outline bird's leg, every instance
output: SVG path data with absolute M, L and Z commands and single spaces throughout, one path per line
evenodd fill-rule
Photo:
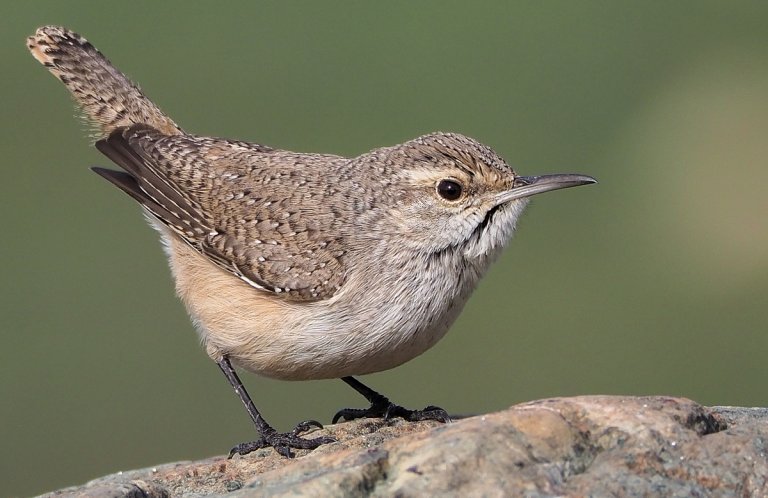
M 338 411 L 332 419 L 332 423 L 342 420 L 352 420 L 360 418 L 383 418 L 387 420 L 399 417 L 409 421 L 434 420 L 442 422 L 450 422 L 451 418 L 446 411 L 441 408 L 431 405 L 421 410 L 410 410 L 394 404 L 386 397 L 366 386 L 351 376 L 340 379 L 364 396 L 371 404 L 369 409 L 360 409 L 346 408 Z
M 291 449 L 314 449 L 323 444 L 335 442 L 334 438 L 326 436 L 310 439 L 304 439 L 299 435 L 313 428 L 323 428 L 322 424 L 313 420 L 302 421 L 290 433 L 279 433 L 266 422 L 254 404 L 228 358 L 225 356 L 217 363 L 248 412 L 261 436 L 258 440 L 238 444 L 230 450 L 229 458 L 232 458 L 235 454 L 244 455 L 261 448 L 272 447 L 282 456 L 292 458 L 294 454 Z

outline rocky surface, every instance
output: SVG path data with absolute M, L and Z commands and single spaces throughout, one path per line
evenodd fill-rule
M 182 462 L 106 476 L 79 487 L 61 490 L 45 496 L 72 497 L 189 497 L 226 495 L 230 497 L 315 495 L 320 496 L 686 496 L 768 496 L 768 409 L 723 407 L 707 408 L 682 398 L 589 396 L 543 400 L 517 405 L 497 413 L 468 418 L 446 425 L 430 422 L 413 423 L 366 420 L 338 424 L 312 434 L 330 434 L 340 441 L 288 460 L 267 449 L 229 460 L 222 456 L 195 462 Z

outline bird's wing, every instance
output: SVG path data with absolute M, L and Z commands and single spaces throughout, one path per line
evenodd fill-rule
M 183 135 L 167 136 L 145 124 L 117 130 L 96 144 L 97 148 L 126 172 L 94 168 L 96 172 L 130 195 L 179 237 L 214 263 L 256 288 L 299 301 L 315 301 L 329 298 L 343 285 L 345 273 L 343 241 L 338 228 L 339 214 L 324 201 L 333 185 L 309 174 L 318 168 L 305 168 L 312 160 L 343 161 L 341 157 L 294 154 L 248 143 Z

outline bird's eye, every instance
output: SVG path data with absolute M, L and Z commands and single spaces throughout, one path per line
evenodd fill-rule
M 461 184 L 455 180 L 451 179 L 444 179 L 439 181 L 436 187 L 437 193 L 444 199 L 450 201 L 456 201 L 462 196 L 463 188 Z

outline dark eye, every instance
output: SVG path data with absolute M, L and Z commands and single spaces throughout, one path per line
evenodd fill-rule
M 454 201 L 460 198 L 462 194 L 463 188 L 461 184 L 454 180 L 450 179 L 444 179 L 439 181 L 436 187 L 437 193 L 444 199 L 450 201 Z

